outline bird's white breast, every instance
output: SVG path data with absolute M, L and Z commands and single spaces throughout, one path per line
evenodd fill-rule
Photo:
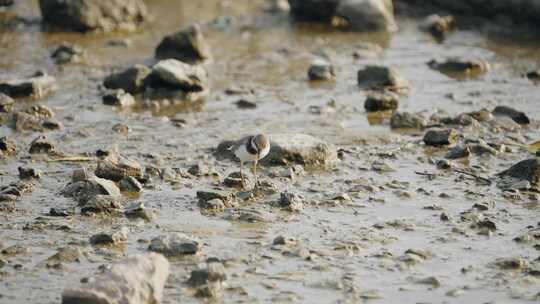
M 234 153 L 242 162 L 248 162 L 262 159 L 263 158 L 269 153 L 270 147 L 268 147 L 261 151 L 261 152 L 258 159 L 256 154 L 252 154 L 247 151 L 245 144 L 241 144 L 238 148 Z

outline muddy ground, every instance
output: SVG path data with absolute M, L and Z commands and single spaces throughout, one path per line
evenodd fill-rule
M 477 174 L 489 178 L 532 154 L 523 146 L 540 138 L 539 86 L 522 76 L 540 64 L 539 42 L 485 34 L 470 30 L 457 30 L 441 44 L 418 28 L 418 21 L 399 16 L 400 31 L 393 34 L 365 34 L 333 30 L 327 27 L 292 23 L 288 16 L 264 12 L 264 1 L 152 1 L 147 4 L 151 15 L 157 18 L 132 34 L 99 34 L 49 33 L 41 31 L 38 6 L 32 1 L 19 3 L 11 10 L 31 21 L 17 26 L 0 29 L 0 76 L 23 77 L 41 69 L 58 78 L 58 91 L 38 101 L 16 100 L 15 110 L 38 104 L 50 107 L 63 126 L 60 130 L 37 132 L 16 132 L 5 122 L 0 128 L 0 135 L 10 137 L 17 144 L 18 154 L 0 161 L 0 184 L 5 185 L 19 180 L 17 167 L 32 167 L 42 172 L 41 179 L 33 181 L 33 190 L 20 196 L 12 209 L 0 211 L 0 249 L 20 245 L 20 251 L 0 255 L 0 303 L 59 303 L 63 288 L 97 272 L 99 267 L 135 253 L 146 252 L 151 238 L 171 232 L 181 232 L 198 238 L 203 245 L 200 254 L 171 259 L 171 274 L 166 285 L 163 303 L 233 302 L 328 303 L 537 303 L 540 295 L 538 239 L 520 243 L 513 239 L 540 226 L 538 194 L 533 191 L 505 194 L 496 186 L 452 170 L 441 170 L 435 165 L 449 149 L 427 147 L 421 142 L 425 131 L 392 132 L 388 119 L 366 114 L 363 105 L 366 93 L 358 88 L 355 75 L 366 63 L 393 66 L 410 82 L 411 92 L 400 100 L 399 110 L 431 114 L 441 110 L 452 116 L 504 104 L 526 112 L 533 122 L 514 131 L 483 132 L 457 127 L 466 136 L 488 140 L 514 138 L 507 149 L 496 155 L 475 155 L 455 163 L 459 169 L 473 168 Z M 261 179 L 277 184 L 277 193 L 241 202 L 240 210 L 254 210 L 262 218 L 254 223 L 235 219 L 232 209 L 213 214 L 200 213 L 195 192 L 220 185 L 220 180 L 238 169 L 238 163 L 216 160 L 211 152 L 220 142 L 257 132 L 277 133 L 286 132 L 311 134 L 339 147 L 343 158 L 335 167 L 325 170 L 307 168 L 305 174 L 290 179 L 282 176 L 283 167 L 260 167 Z M 159 105 L 119 109 L 102 104 L 100 87 L 107 74 L 138 63 L 152 64 L 155 47 L 164 35 L 172 33 L 195 21 L 205 24 L 205 35 L 213 51 L 213 61 L 206 64 L 211 78 L 211 92 L 206 101 L 166 107 Z M 94 156 L 97 149 L 114 149 L 146 166 L 182 173 L 202 160 L 215 174 L 200 177 L 184 175 L 166 179 L 154 177 L 140 195 L 130 196 L 126 202 L 142 202 L 156 214 L 151 222 L 110 215 L 82 216 L 74 200 L 59 195 L 75 169 L 83 166 L 93 171 L 99 161 Z M 221 299 L 200 299 L 186 283 L 191 271 L 212 256 L 223 261 L 228 275 Z M 490 62 L 491 70 L 477 78 L 455 79 L 429 68 L 426 61 L 453 56 L 473 56 Z M 84 162 L 54 161 L 48 156 L 27 154 L 30 141 L 43 132 L 65 155 L 92 156 Z M 309 83 L 306 72 L 313 57 L 322 51 L 329 55 L 337 70 L 335 82 Z M 63 41 L 80 44 L 88 54 L 85 63 L 57 66 L 50 58 L 51 50 Z M 115 230 L 124 225 L 130 229 L 127 243 L 121 246 L 99 247 L 90 245 L 89 238 L 98 232 Z M 48 258 L 67 245 L 80 246 L 83 253 L 78 261 L 46 266 Z M 304 196 L 304 208 L 296 213 L 281 209 L 274 204 L 285 190 Z M 356 59 L 352 55 L 362 41 L 375 43 L 384 48 L 378 57 Z M 49 217 L 51 207 L 72 207 L 76 214 L 63 217 Z M 257 103 L 256 109 L 239 109 L 234 102 L 243 98 Z M 239 95 L 225 94 L 226 88 L 243 87 L 253 92 Z M 111 130 L 119 122 L 131 128 L 127 135 Z M 476 219 L 489 219 L 496 227 L 477 227 Z M 272 245 L 277 236 L 295 239 L 284 245 Z M 109 45 L 111 40 L 130 40 L 126 47 Z

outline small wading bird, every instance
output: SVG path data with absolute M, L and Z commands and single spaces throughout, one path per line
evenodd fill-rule
M 255 186 L 258 186 L 257 171 L 256 173 L 258 161 L 265 157 L 269 153 L 270 149 L 270 143 L 269 139 L 266 135 L 262 134 L 258 134 L 256 135 L 249 136 L 240 140 L 236 145 L 232 147 L 233 152 L 240 161 L 240 173 L 242 181 L 242 185 L 245 185 L 245 180 L 243 172 L 243 166 L 244 162 L 253 162 L 253 173 L 255 177 Z

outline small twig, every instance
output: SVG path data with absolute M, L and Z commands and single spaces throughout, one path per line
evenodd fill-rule
M 434 173 L 425 172 L 415 171 L 415 174 L 425 176 L 431 177 L 435 177 L 438 175 Z
M 471 173 L 461 170 L 457 169 L 453 169 L 454 172 L 460 173 L 468 176 L 473 177 L 477 180 L 483 181 L 489 185 L 493 184 L 492 183 L 492 181 L 488 179 L 475 174 Z
M 75 156 L 71 156 L 73 157 L 66 157 L 55 159 L 50 159 L 46 161 L 48 162 L 84 162 L 93 161 L 96 159 L 93 157 Z

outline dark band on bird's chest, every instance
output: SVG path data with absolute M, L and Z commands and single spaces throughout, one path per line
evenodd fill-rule
M 252 144 L 253 138 L 255 137 L 251 136 L 246 140 L 245 146 L 246 144 L 246 150 L 251 154 L 256 155 L 258 152 L 257 148 L 253 145 Z

